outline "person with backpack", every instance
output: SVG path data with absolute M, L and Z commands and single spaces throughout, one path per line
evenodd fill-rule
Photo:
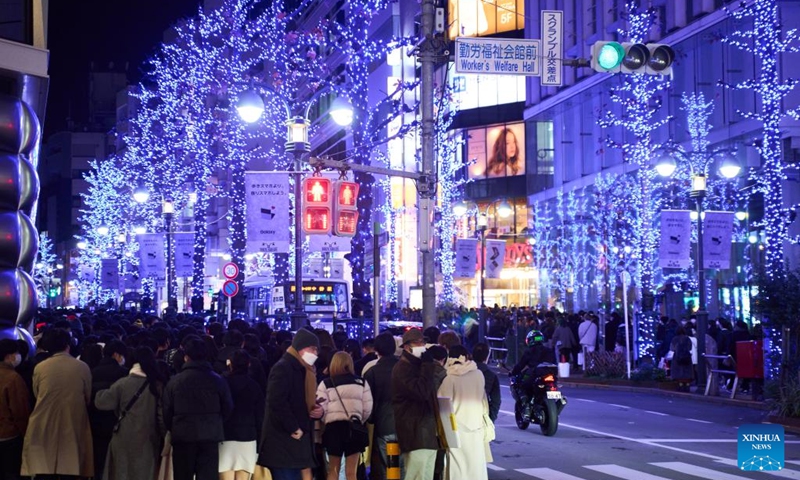
M 670 351 L 673 352 L 670 367 L 670 377 L 678 382 L 678 391 L 685 392 L 690 392 L 690 384 L 693 378 L 692 349 L 692 342 L 686 332 L 685 327 L 678 327 L 670 346 Z

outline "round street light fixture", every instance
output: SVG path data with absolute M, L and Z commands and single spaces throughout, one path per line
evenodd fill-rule
M 240 94 L 236 107 L 238 114 L 243 121 L 247 123 L 254 123 L 260 119 L 265 109 L 264 100 L 256 91 L 250 89 Z
M 735 158 L 729 154 L 725 154 L 720 164 L 719 168 L 719 172 L 723 177 L 728 179 L 732 179 L 738 176 L 741 171 L 741 166 Z
M 744 211 L 738 211 L 736 212 L 735 213 L 735 217 L 738 221 L 742 222 L 746 220 L 748 217 L 748 212 Z
M 453 205 L 452 209 L 455 216 L 457 217 L 461 217 L 465 215 L 469 209 L 467 203 L 462 200 Z
M 148 201 L 150 195 L 149 191 L 146 186 L 142 185 L 138 185 L 135 189 L 133 193 L 134 200 L 138 203 L 143 203 Z
M 110 230 L 108 226 L 104 224 L 101 224 L 101 225 L 97 227 L 96 231 L 99 235 L 103 236 L 108 235 Z
M 663 153 L 659 158 L 656 164 L 655 168 L 658 174 L 664 177 L 668 177 L 672 175 L 677 168 L 677 164 L 673 156 L 667 153 Z
M 513 214 L 514 210 L 512 206 L 504 199 L 497 208 L 497 212 L 499 217 L 504 219 L 509 217 Z
M 137 234 L 142 234 L 146 233 L 146 228 L 142 226 L 138 226 L 134 227 L 134 233 Z
M 331 116 L 336 124 L 343 127 L 351 125 L 354 117 L 354 112 L 351 103 L 346 99 L 338 96 L 333 102 L 329 110 Z

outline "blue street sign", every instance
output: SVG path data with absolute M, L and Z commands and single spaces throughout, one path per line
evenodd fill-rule
M 225 296 L 229 297 L 233 297 L 238 293 L 239 289 L 238 285 L 235 281 L 229 280 L 223 284 L 222 291 Z

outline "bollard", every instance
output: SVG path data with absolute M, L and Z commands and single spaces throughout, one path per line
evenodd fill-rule
M 387 458 L 387 467 L 386 476 L 387 480 L 401 480 L 400 457 L 400 452 L 399 443 L 395 442 L 387 442 L 386 446 Z

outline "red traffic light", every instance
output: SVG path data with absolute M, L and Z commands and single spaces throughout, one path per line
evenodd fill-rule
M 304 194 L 303 203 L 311 205 L 329 205 L 330 201 L 331 181 L 330 179 L 323 177 L 310 177 L 303 180 L 302 190 Z
M 337 211 L 336 222 L 334 226 L 334 234 L 338 236 L 349 237 L 355 237 L 359 215 L 357 211 L 346 210 L 344 211 Z
M 337 207 L 356 207 L 359 189 L 359 184 L 354 182 L 339 181 L 336 186 L 337 192 Z
M 303 216 L 303 229 L 306 234 L 326 234 L 330 233 L 331 227 L 331 212 L 329 207 L 305 206 Z

